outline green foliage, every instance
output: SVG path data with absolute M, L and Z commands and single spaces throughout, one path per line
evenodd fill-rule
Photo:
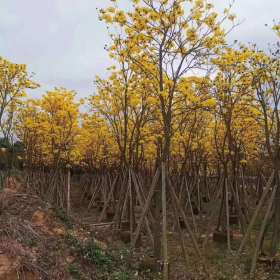
M 116 271 L 118 272 L 114 272 L 112 275 L 112 280 L 130 280 L 134 278 L 131 274 L 132 273 L 130 273 L 126 271 Z
M 82 245 L 79 239 L 73 235 L 69 233 L 67 233 L 65 237 L 65 243 L 69 246 L 71 247 L 69 248 L 75 251 L 80 251 L 82 247 Z
M 68 233 L 65 237 L 65 241 L 75 255 L 82 258 L 86 263 L 90 264 L 94 264 L 101 267 L 104 266 L 110 266 L 112 262 L 112 257 L 108 254 L 102 251 L 95 243 L 93 239 L 89 239 L 89 240 L 83 243 L 76 237 Z
M 102 251 L 99 247 L 97 247 L 94 241 L 95 240 L 90 239 L 92 240 L 87 241 L 85 245 L 83 247 L 81 252 L 84 259 L 88 262 L 92 264 L 94 264 L 98 266 L 108 266 L 112 263 L 112 259 L 111 256 Z
M 31 238 L 23 240 L 26 245 L 30 247 L 34 247 L 38 245 L 38 244 L 37 240 Z
M 64 209 L 60 208 L 56 208 L 55 211 L 57 216 L 61 221 L 68 229 L 72 229 L 73 227 L 73 222 L 72 220 L 70 216 L 69 218 L 69 216 Z
M 69 265 L 68 270 L 69 274 L 76 280 L 85 280 L 87 279 L 83 274 L 78 266 L 74 264 L 70 264 L 72 265 Z
M 79 280 L 83 280 L 88 279 L 82 271 L 81 265 L 89 265 L 90 267 L 94 266 L 96 270 L 96 279 L 101 280 L 130 280 L 137 279 L 136 274 L 136 269 L 132 268 L 130 264 L 132 260 L 130 251 L 126 248 L 121 250 L 113 251 L 112 250 L 110 254 L 104 251 L 96 245 L 94 239 L 90 239 L 86 241 L 82 242 L 75 236 L 69 233 L 64 237 L 65 244 L 70 248 L 71 254 L 76 256 L 77 260 L 80 264 L 76 263 L 69 266 L 68 270 L 71 276 L 75 279 Z
M 56 265 L 55 258 L 54 258 L 51 256 L 47 254 L 40 256 L 38 260 L 39 266 L 46 270 L 46 271 L 51 270 L 51 268 L 55 266 Z

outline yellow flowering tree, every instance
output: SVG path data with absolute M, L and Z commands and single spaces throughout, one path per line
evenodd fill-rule
M 124 68 L 121 70 L 114 70 L 108 79 L 104 80 L 97 78 L 96 83 L 97 93 L 90 98 L 90 106 L 93 111 L 96 111 L 107 120 L 107 123 L 110 127 L 111 132 L 117 144 L 119 152 L 121 165 L 130 165 L 136 167 L 138 166 L 141 146 L 140 143 L 143 137 L 142 131 L 147 123 L 151 118 L 152 105 L 149 103 L 153 101 L 149 98 L 150 88 L 148 81 L 142 76 L 129 69 L 125 70 Z
M 14 115 L 17 110 L 17 106 L 22 102 L 22 98 L 26 96 L 26 89 L 33 89 L 38 87 L 39 85 L 31 80 L 31 78 L 27 71 L 27 68 L 25 64 L 16 64 L 11 62 L 7 60 L 0 56 L 0 127 L 2 136 L 7 138 L 11 135 L 14 118 Z
M 204 0 L 191 1 L 187 0 L 161 0 L 159 1 L 133 1 L 133 11 L 127 13 L 119 9 L 117 4 L 113 7 L 101 11 L 101 18 L 109 24 L 118 26 L 122 31 L 122 36 L 112 34 L 113 44 L 112 49 L 116 49 L 116 45 L 120 42 L 127 47 L 123 51 L 126 58 L 134 63 L 134 66 L 141 70 L 153 83 L 154 87 L 151 95 L 157 99 L 162 117 L 163 143 L 162 156 L 163 162 L 169 158 L 171 138 L 173 133 L 172 129 L 173 117 L 173 105 L 175 93 L 180 79 L 188 74 L 191 70 L 203 68 L 210 55 L 217 52 L 225 42 L 225 32 L 220 25 L 228 18 L 232 19 L 227 9 L 223 17 L 219 18 L 217 13 L 213 9 L 213 5 Z M 114 52 L 111 56 L 115 58 Z M 187 9 L 190 13 L 185 13 Z
M 80 130 L 79 123 L 79 112 L 80 102 L 75 101 L 75 92 L 67 90 L 63 88 L 56 88 L 52 91 L 50 91 L 43 95 L 41 99 L 37 100 L 27 100 L 21 110 L 18 118 L 17 133 L 19 138 L 25 145 L 27 157 L 35 157 L 35 165 L 38 161 L 42 164 L 57 168 L 63 166 L 68 163 L 78 163 L 80 159 L 77 147 L 77 141 Z M 26 161 L 30 163 L 34 161 L 28 158 Z

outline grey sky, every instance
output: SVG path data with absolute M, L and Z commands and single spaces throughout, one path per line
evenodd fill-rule
M 93 80 L 95 75 L 104 75 L 105 69 L 110 63 L 106 53 L 103 48 L 108 40 L 108 35 L 105 24 L 99 21 L 96 9 L 110 4 L 110 0 L 0 0 L 0 55 L 18 63 L 27 63 L 29 71 L 36 73 L 35 79 L 43 86 L 32 95 L 39 96 L 43 91 L 51 89 L 56 86 L 61 86 L 78 91 L 79 96 L 87 96 L 93 92 Z M 273 19 L 279 19 L 280 5 L 280 0 L 236 0 L 234 11 L 238 16 L 238 20 L 245 20 L 242 25 L 235 29 L 230 35 L 230 40 L 235 39 L 245 42 L 255 42 L 264 47 L 268 42 L 273 42 L 277 38 L 264 24 L 271 24 Z M 224 0 L 212 0 L 218 10 L 222 10 L 228 2 Z M 127 6 L 130 0 L 120 0 L 123 6 Z

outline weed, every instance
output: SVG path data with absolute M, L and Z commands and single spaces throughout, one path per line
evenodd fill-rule
M 55 266 L 56 262 L 55 264 L 55 259 L 52 257 L 48 255 L 45 255 L 41 256 L 38 260 L 39 265 L 40 263 L 40 267 L 41 267 L 48 271 L 49 270 L 54 266 Z
M 65 242 L 66 244 L 74 249 L 81 249 L 82 245 L 79 239 L 72 235 L 73 234 L 67 233 L 65 237 Z
M 68 233 L 65 237 L 65 242 L 72 250 L 72 252 L 78 256 L 83 258 L 87 263 L 94 264 L 98 266 L 105 266 L 105 265 L 109 266 L 112 261 L 112 260 L 111 256 L 102 251 L 96 244 L 92 238 L 84 243 L 80 242 L 80 240 L 74 236 Z
M 71 218 L 65 211 L 64 209 L 60 208 L 56 208 L 55 211 L 58 218 L 65 224 L 67 228 L 72 229 L 73 227 L 73 222 Z
M 71 264 L 70 266 L 69 264 L 68 270 L 69 274 L 76 280 L 86 280 L 86 278 L 80 270 L 80 269 L 77 265 L 73 264 Z
M 126 271 L 117 271 L 113 273 L 112 276 L 112 280 L 131 280 L 135 278 L 131 275 L 132 274 Z
M 87 241 L 85 245 L 82 249 L 82 254 L 84 259 L 88 262 L 99 266 L 110 265 L 112 261 L 112 258 L 104 252 L 98 247 L 96 245 L 94 241 L 95 240 L 90 239 L 92 240 Z
M 22 241 L 27 245 L 27 246 L 31 248 L 37 246 L 37 240 L 29 238 L 30 239 L 26 239 Z

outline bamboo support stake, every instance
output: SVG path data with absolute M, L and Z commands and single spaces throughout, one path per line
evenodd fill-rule
M 106 200 L 103 208 L 98 220 L 98 222 L 101 222 L 102 221 L 104 217 L 108 206 L 111 199 L 113 195 L 113 192 L 115 188 L 115 185 L 117 181 L 118 177 L 116 177 L 110 191 L 108 196 Z
M 242 234 L 246 233 L 245 232 L 245 228 L 246 222 L 245 222 L 241 207 L 240 206 L 240 202 L 239 204 L 238 199 L 236 193 L 238 192 L 235 192 L 232 185 L 230 183 L 230 188 L 232 193 L 235 206 L 237 210 L 238 216 L 240 223 Z
M 131 244 L 132 248 L 136 246 L 135 245 L 137 241 L 138 240 L 142 225 L 148 212 L 152 198 L 154 194 L 155 189 L 159 176 L 159 170 L 157 169 L 156 173 L 153 179 L 151 187 L 149 191 L 148 197 L 147 197 L 145 205 L 142 213 L 138 224 Z
M 129 168 L 129 180 L 128 178 L 129 182 L 129 218 L 130 234 L 130 239 L 131 241 L 133 237 L 134 221 L 134 216 L 133 218 L 134 213 L 133 200 L 132 187 L 131 176 L 131 172 Z
M 231 244 L 230 231 L 229 214 L 230 216 L 229 209 L 229 197 L 228 182 L 226 178 L 225 180 L 225 191 L 226 207 L 226 223 L 227 239 L 227 244 L 228 250 L 231 250 Z
M 70 203 L 72 202 L 70 202 L 71 200 L 70 195 L 71 197 L 71 174 L 69 166 L 67 169 L 67 213 L 69 216 L 71 207 Z
M 199 258 L 200 257 L 202 260 L 202 257 L 198 244 L 196 240 L 196 238 L 191 229 L 189 224 L 185 213 L 177 197 L 174 189 L 169 180 L 169 188 L 171 192 L 171 194 L 174 198 L 174 200 L 176 204 L 178 211 L 179 209 L 180 214 L 182 217 L 186 226 L 186 228 L 189 234 L 193 244 L 196 252 Z
M 275 202 L 274 201 L 275 208 L 274 206 L 273 225 L 273 233 L 271 242 L 271 246 L 270 253 L 271 257 L 275 257 L 276 253 L 277 255 L 279 240 L 279 228 L 280 212 L 279 214 L 280 208 L 279 209 L 280 205 L 280 190 L 279 186 L 280 182 L 279 173 L 278 171 L 276 175 L 275 173 L 275 188 L 277 189 L 276 192 L 274 200 Z
M 179 233 L 180 240 L 181 242 L 182 250 L 186 266 L 186 268 L 188 267 L 189 263 L 189 256 L 188 256 L 186 248 L 185 243 L 183 232 L 180 225 L 179 219 L 178 210 L 176 206 L 176 204 L 173 197 L 171 198 L 172 202 L 174 217 L 176 219 L 176 223 Z
M 193 209 L 191 202 L 191 199 L 189 189 L 186 181 L 187 198 L 187 200 L 190 206 L 191 214 L 194 227 L 195 233 L 198 234 L 198 230 L 195 219 Z
M 127 192 L 125 186 L 126 181 L 121 182 L 121 180 L 120 179 L 121 185 L 119 192 L 119 198 L 117 203 L 115 207 L 115 214 L 113 220 L 115 222 L 115 226 L 118 228 L 120 227 L 121 221 L 121 217 L 123 209 L 123 197 L 126 196 Z
M 220 189 L 219 187 L 217 194 L 216 192 L 213 202 L 214 206 L 215 205 L 217 204 L 220 196 L 221 196 L 223 192 L 223 189 L 220 185 Z M 216 212 L 213 209 L 210 213 L 209 218 L 209 222 L 208 220 L 206 228 L 208 229 L 211 229 L 211 224 L 213 219 Z M 206 237 L 203 242 L 202 245 L 202 246 L 204 250 L 207 244 L 208 238 Z M 206 235 L 208 235 L 207 232 Z
M 237 256 L 241 253 L 249 237 L 254 225 L 258 215 L 262 207 L 265 200 L 266 196 L 268 193 L 274 176 L 274 172 L 273 171 L 265 187 L 265 189 L 263 193 L 259 203 L 256 209 L 248 227 L 244 237 L 239 248 Z
M 129 201 L 129 190 L 125 190 L 126 186 L 125 186 L 124 190 L 126 191 L 125 196 L 125 198 L 122 205 L 121 204 L 121 209 L 118 224 L 119 222 L 119 226 L 120 225 L 122 221 L 125 217 L 127 214 L 127 210 L 129 210 L 128 199 Z M 129 219 L 129 214 L 128 217 Z
M 276 192 L 277 188 L 276 185 L 273 190 L 272 194 L 270 198 L 269 203 L 261 228 L 257 241 L 256 246 L 253 257 L 252 262 L 250 273 L 250 278 L 253 279 L 255 274 L 257 260 L 259 255 L 259 252 L 263 237 L 268 219 L 271 212 L 272 207 Z
M 161 171 L 162 179 L 162 236 L 163 256 L 163 278 L 164 280 L 168 280 L 168 251 L 167 228 L 167 214 L 166 195 L 166 173 L 165 164 L 163 161 L 161 166 L 162 172 Z
M 198 173 L 197 186 L 197 194 L 198 204 L 199 216 L 201 213 L 201 202 L 200 187 L 200 178 Z
M 99 184 L 96 186 L 91 198 L 91 199 L 88 205 L 88 208 L 89 210 L 94 203 L 94 199 L 95 201 L 96 196 L 102 187 L 101 181 L 100 184 Z M 93 185 L 91 184 L 90 188 L 92 188 Z
M 134 173 L 132 171 L 132 179 L 134 183 L 135 188 L 137 197 L 139 201 L 140 205 L 142 209 L 144 208 L 144 204 L 143 199 L 141 196 L 140 189 L 140 187 L 136 179 L 136 177 Z M 154 245 L 154 240 L 151 229 L 149 223 L 149 221 L 147 217 L 145 217 L 145 223 L 150 240 L 152 244 L 153 247 Z

